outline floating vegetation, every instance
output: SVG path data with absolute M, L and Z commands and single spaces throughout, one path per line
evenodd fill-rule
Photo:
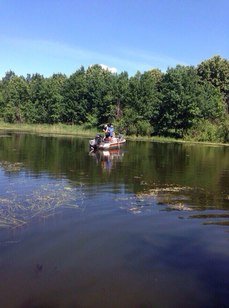
M 158 205 L 160 205 L 165 206 L 165 210 L 189 211 L 194 210 L 188 205 L 190 198 L 190 191 L 193 191 L 193 188 L 185 186 L 169 185 L 159 186 L 155 184 L 154 183 L 154 187 L 149 189 L 146 191 L 142 193 L 137 195 L 138 200 L 148 200 L 149 203 L 151 200 Z
M 205 225 L 214 225 L 225 226 L 229 226 L 229 221 L 209 221 L 202 223 Z
M 120 203 L 120 208 L 129 212 L 133 214 L 142 214 L 149 211 L 152 211 L 153 207 L 153 202 L 151 199 L 150 201 L 144 198 L 137 196 L 139 195 L 133 195 L 135 196 L 123 197 L 119 197 L 114 200 Z
M 152 210 L 154 205 L 160 205 L 165 206 L 165 210 L 189 211 L 194 210 L 189 206 L 187 204 L 188 199 L 189 201 L 189 196 L 184 194 L 193 190 L 191 187 L 183 187 L 172 185 L 165 185 L 162 187 L 155 185 L 155 187 L 148 190 L 142 193 L 137 194 L 128 198 L 118 198 L 115 200 L 120 202 L 125 201 L 125 204 L 120 207 L 125 209 L 134 214 L 138 214 L 148 212 Z
M 209 208 L 214 208 L 227 209 L 225 202 L 228 196 L 223 193 L 219 196 L 210 191 L 197 187 L 182 186 L 174 185 L 166 185 L 160 186 L 153 183 L 153 188 L 147 189 L 142 193 L 137 195 L 141 198 L 154 200 L 158 203 L 156 204 L 165 206 L 167 210 L 191 211 L 192 210 L 201 210 Z
M 23 166 L 23 164 L 19 162 L 13 163 L 6 161 L 1 161 L 0 163 L 0 167 L 4 169 L 7 172 L 18 172 L 22 170 Z
M 184 204 L 180 203 L 176 203 L 178 204 L 168 204 L 167 210 L 171 210 L 186 211 L 192 211 L 193 209 Z
M 217 213 L 199 214 L 189 216 L 189 218 L 201 219 L 205 220 L 203 222 L 204 225 L 214 225 L 225 226 L 229 226 L 229 220 L 225 220 L 229 218 L 229 212 L 225 212 L 227 213 Z M 213 220 L 208 220 L 210 219 L 215 219 Z M 222 219 L 224 220 L 220 220 L 221 219 Z M 205 221 L 206 220 L 208 221 Z
M 161 186 L 157 186 L 148 190 L 145 194 L 144 192 L 143 195 L 152 196 L 157 196 L 158 194 L 165 193 L 176 193 L 185 192 L 193 190 L 193 188 L 186 186 L 169 185 L 168 185 Z
M 192 215 L 188 217 L 190 218 L 197 218 L 201 219 L 216 218 L 229 218 L 229 213 L 211 213 L 207 214 L 202 214 Z
M 0 228 L 10 228 L 19 227 L 29 223 L 32 220 L 36 218 L 45 218 L 57 214 L 62 208 L 72 208 L 76 209 L 82 207 L 84 196 L 82 184 L 76 187 L 68 184 L 64 181 L 38 185 L 37 187 L 23 194 L 20 194 L 16 188 L 12 188 L 6 192 L 4 196 L 0 196 Z M 22 180 L 22 185 L 24 184 Z
M 133 214 L 150 214 L 155 213 L 155 210 L 170 211 L 188 212 L 193 211 L 200 211 L 212 208 L 212 202 L 224 202 L 221 200 L 225 200 L 225 195 L 222 194 L 220 198 L 219 197 L 215 198 L 214 193 L 206 191 L 200 188 L 194 188 L 186 186 L 171 185 L 167 185 L 159 186 L 154 183 L 152 188 L 146 190 L 142 193 L 137 194 L 128 198 L 124 197 L 115 199 L 121 204 L 120 208 L 124 209 Z M 229 213 L 224 212 L 216 214 L 202 214 L 187 216 L 186 218 L 193 218 L 212 219 L 212 220 L 204 222 L 204 224 L 208 225 L 212 224 L 225 226 L 229 225 L 229 221 L 226 220 L 229 218 Z M 184 219 L 185 217 L 181 216 L 178 216 L 179 219 Z M 220 222 L 219 218 L 223 219 Z

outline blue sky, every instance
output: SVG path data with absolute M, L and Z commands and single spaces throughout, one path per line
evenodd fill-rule
M 0 0 L 0 77 L 4 76 L 6 71 L 12 70 L 19 75 L 38 73 L 48 76 L 60 72 L 69 75 L 77 70 L 82 65 L 87 67 L 92 64 L 102 64 L 116 68 L 118 73 L 126 71 L 131 75 L 135 74 L 138 70 L 142 72 L 154 68 L 158 68 L 165 72 L 168 67 L 173 67 L 178 64 L 191 65 L 197 65 L 202 61 L 217 54 L 225 58 L 229 58 L 229 0 L 92 0 Z

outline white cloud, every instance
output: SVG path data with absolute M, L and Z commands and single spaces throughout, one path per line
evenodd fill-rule
M 102 67 L 102 69 L 110 71 L 112 73 L 117 73 L 117 69 L 114 67 L 110 67 L 106 65 L 102 64 L 98 64 Z

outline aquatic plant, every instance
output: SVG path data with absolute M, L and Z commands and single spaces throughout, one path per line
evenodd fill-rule
M 219 205 L 221 201 L 223 205 L 229 199 L 227 194 L 222 194 L 220 199 L 215 197 L 214 193 L 204 190 L 206 189 L 186 186 L 181 186 L 173 184 L 167 184 L 161 185 L 154 183 L 143 192 L 123 198 L 117 198 L 116 201 L 120 203 L 121 209 L 125 210 L 132 214 L 142 215 L 155 213 L 156 208 L 160 211 L 177 211 L 185 213 L 199 211 L 197 212 L 212 210 L 212 206 L 215 210 L 217 207 L 213 205 L 215 201 Z M 186 215 L 186 218 L 193 219 L 199 218 L 203 220 L 203 225 L 208 225 L 212 224 L 225 226 L 229 225 L 227 208 L 219 207 L 220 212 L 209 213 L 205 214 L 191 214 Z M 148 184 L 142 181 L 142 185 L 148 186 Z M 182 215 L 177 218 L 184 218 Z
M 13 228 L 22 226 L 32 221 L 32 220 L 41 218 L 45 219 L 50 216 L 55 215 L 65 208 L 69 208 L 78 209 L 82 207 L 84 197 L 82 185 L 74 186 L 63 181 L 53 182 L 40 185 L 22 196 L 16 189 L 17 183 L 15 182 L 3 196 L 0 196 L 0 228 Z

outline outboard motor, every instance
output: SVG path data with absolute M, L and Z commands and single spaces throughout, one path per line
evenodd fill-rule
M 97 134 L 95 138 L 94 139 L 89 141 L 91 151 L 92 150 L 96 150 L 101 143 L 103 139 L 103 136 L 101 134 Z

